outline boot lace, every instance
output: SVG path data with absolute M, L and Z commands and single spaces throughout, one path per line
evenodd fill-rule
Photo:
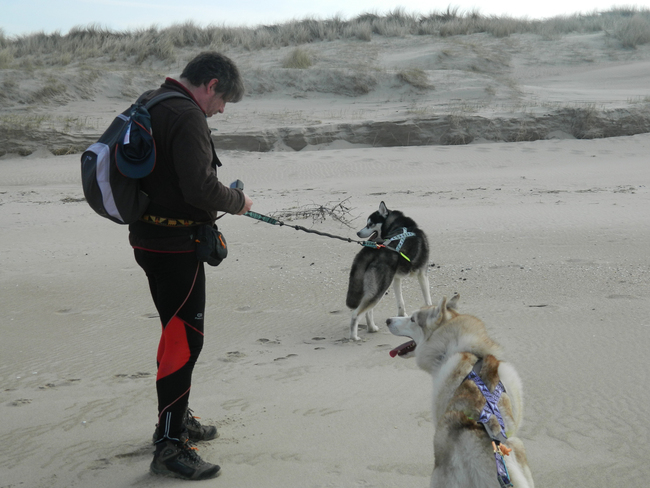
M 203 462 L 201 458 L 198 454 L 198 449 L 199 448 L 195 447 L 189 440 L 182 443 L 181 447 L 182 451 L 179 457 L 181 457 L 188 460 L 197 466 Z
M 190 425 L 194 427 L 196 429 L 201 429 L 202 427 L 199 421 L 200 417 L 197 417 L 193 415 L 193 411 L 192 410 L 188 408 L 186 414 L 186 425 Z

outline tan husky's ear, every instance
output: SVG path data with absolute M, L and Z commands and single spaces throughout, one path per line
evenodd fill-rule
M 447 297 L 443 296 L 435 310 L 436 310 L 435 324 L 438 326 L 444 321 L 446 317 L 447 307 Z
M 452 298 L 447 304 L 447 308 L 455 310 L 457 310 L 457 304 L 460 297 L 460 295 L 457 291 Z

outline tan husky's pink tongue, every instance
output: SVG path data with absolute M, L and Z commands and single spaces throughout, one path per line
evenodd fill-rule
M 412 340 L 401 345 L 390 351 L 390 353 L 389 353 L 391 357 L 400 356 L 413 351 L 416 347 L 416 343 Z

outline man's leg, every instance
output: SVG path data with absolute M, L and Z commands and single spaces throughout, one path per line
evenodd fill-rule
M 136 250 L 136 259 L 146 272 L 154 302 L 160 315 L 162 330 L 157 357 L 158 370 L 156 384 L 158 396 L 159 426 L 158 430 L 159 436 L 174 439 L 180 439 L 188 403 L 193 369 L 202 348 L 204 334 L 205 276 L 203 264 L 196 260 L 194 253 L 156 253 Z
M 192 480 L 210 479 L 220 475 L 220 466 L 203 461 L 196 451 L 183 436 L 183 421 L 186 415 L 193 368 L 202 349 L 205 300 L 205 277 L 203 264 L 198 262 L 194 253 L 171 254 L 155 253 L 135 250 L 136 260 L 146 272 L 152 296 L 162 322 L 162 332 L 157 355 L 158 371 L 156 382 L 159 414 L 156 447 L 150 469 L 153 474 Z

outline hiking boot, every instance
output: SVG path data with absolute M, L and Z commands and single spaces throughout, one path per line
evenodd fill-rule
M 157 442 L 153 460 L 150 466 L 150 472 L 154 474 L 188 480 L 202 480 L 214 478 L 220 475 L 221 471 L 220 466 L 203 461 L 196 451 L 196 448 L 191 447 L 188 442 L 175 441 L 167 439 Z
M 188 408 L 186 411 L 186 416 L 184 420 L 184 426 L 187 430 L 189 439 L 193 441 L 207 441 L 215 439 L 219 436 L 216 426 L 204 426 L 197 420 L 201 418 L 193 416 L 192 410 Z
M 199 417 L 194 417 L 191 409 L 187 408 L 183 422 L 183 432 L 180 436 L 181 440 L 188 439 L 193 442 L 213 440 L 219 436 L 216 426 L 204 426 L 198 421 Z M 156 429 L 153 436 L 153 442 L 155 442 L 162 438 L 162 434 L 159 433 L 158 425 L 156 425 Z

